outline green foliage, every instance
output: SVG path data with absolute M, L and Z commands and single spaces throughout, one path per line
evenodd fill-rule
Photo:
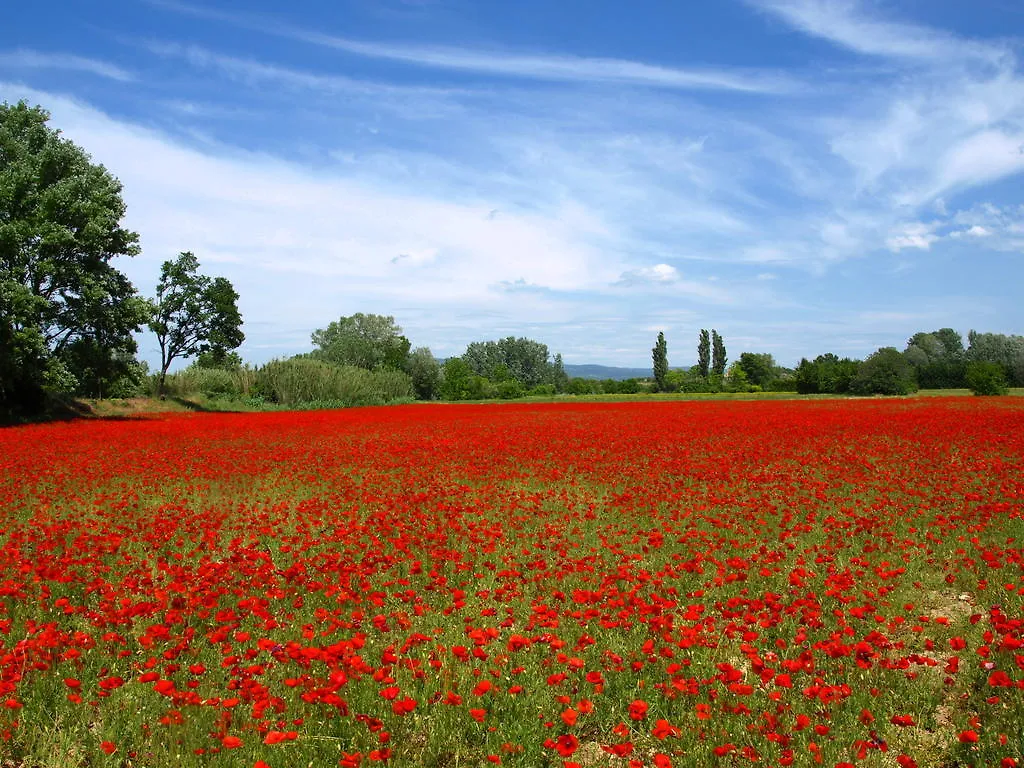
M 442 380 L 440 392 L 443 399 L 453 401 L 470 399 L 472 387 L 473 371 L 462 358 L 448 358 L 442 368 Z
M 917 333 L 909 339 L 904 353 L 908 361 L 914 366 L 918 383 L 921 387 L 930 389 L 959 388 L 965 385 L 964 375 L 966 362 L 962 339 L 956 331 L 950 328 L 944 328 L 930 333 L 921 332 Z
M 879 349 L 859 365 L 857 373 L 850 384 L 850 389 L 854 394 L 863 395 L 877 394 L 888 395 L 906 395 L 918 390 L 913 367 L 902 353 L 894 347 L 885 347 Z
M 293 359 L 272 361 L 259 370 L 256 377 L 254 392 L 270 401 L 292 406 L 306 403 L 329 402 L 349 407 L 386 404 L 390 402 L 411 399 L 414 394 L 413 382 L 405 372 L 389 369 L 371 371 L 353 366 L 339 366 L 309 357 L 297 357 Z
M 712 354 L 711 374 L 721 377 L 725 375 L 727 360 L 726 348 L 723 339 L 713 328 L 711 332 Z
M 570 378 L 565 370 L 561 353 L 555 353 L 551 371 L 551 383 L 557 392 L 564 392 Z
M 137 395 L 148 373 L 148 366 L 123 349 L 104 347 L 93 338 L 83 337 L 75 340 L 65 348 L 62 358 L 69 372 L 74 378 L 73 390 L 76 395 L 94 398 L 123 398 Z
M 471 342 L 462 357 L 474 373 L 495 382 L 508 377 L 514 378 L 528 388 L 543 383 L 556 383 L 557 373 L 549 361 L 549 351 L 545 344 L 523 337 L 517 338 L 512 336 L 496 341 Z
M 245 340 L 241 329 L 242 319 L 237 307 L 238 295 L 229 281 L 222 277 L 211 278 L 198 273 L 199 262 L 192 252 L 181 252 L 176 259 L 163 262 L 156 297 L 152 303 L 152 316 L 148 326 L 156 335 L 161 350 L 160 391 L 162 395 L 168 369 L 174 360 L 205 354 L 212 360 L 225 360 L 229 351 L 238 347 Z
M 554 384 L 540 384 L 529 389 L 526 394 L 531 397 L 538 397 L 553 396 L 558 393 Z
M 727 391 L 740 393 L 752 391 L 753 384 L 750 382 L 746 371 L 738 360 L 730 366 L 727 372 L 725 382 Z
M 767 353 L 757 353 L 743 352 L 735 364 L 744 372 L 748 383 L 763 388 L 768 388 L 776 377 L 778 368 L 772 355 Z
M 442 379 L 442 367 L 427 347 L 419 347 L 412 351 L 408 356 L 405 362 L 404 369 L 411 379 L 417 399 L 424 400 L 435 400 L 440 394 Z
M 495 387 L 498 398 L 505 400 L 523 398 L 526 394 L 526 389 L 520 381 L 510 378 L 496 383 Z
M 709 375 L 711 356 L 711 345 L 710 336 L 708 330 L 701 329 L 699 336 L 697 351 L 697 368 L 698 375 L 705 378 Z
M 999 364 L 1003 367 L 1012 386 L 1024 386 L 1024 336 L 989 333 L 981 333 L 971 330 L 968 335 L 970 346 L 966 353 L 967 360 L 973 362 L 981 361 Z
M 967 385 L 975 395 L 986 396 L 1002 395 L 1007 394 L 1008 390 L 1007 378 L 1005 370 L 999 363 L 977 360 L 966 365 L 965 378 Z
M 112 375 L 106 363 L 131 357 L 137 349 L 131 334 L 146 320 L 146 307 L 127 278 L 109 263 L 114 257 L 136 255 L 138 235 L 119 226 L 125 211 L 120 184 L 102 165 L 93 164 L 85 152 L 48 125 L 49 113 L 20 101 L 18 105 L 0 104 L 0 414 L 40 409 L 46 390 L 69 392 L 79 387 L 78 376 Z
M 316 348 L 311 355 L 317 359 L 341 366 L 353 366 L 367 370 L 392 369 L 400 370 L 404 368 L 411 346 L 392 316 L 357 313 L 329 324 L 327 328 L 313 331 L 312 342 Z
M 666 391 L 668 384 L 667 376 L 669 370 L 667 352 L 667 344 L 663 332 L 659 332 L 656 343 L 652 350 L 653 372 L 653 377 L 655 381 L 655 386 L 658 391 Z
M 840 359 L 834 353 L 820 355 L 812 362 L 802 359 L 795 373 L 795 390 L 802 394 L 849 394 L 851 383 L 856 376 L 860 363 L 849 358 Z

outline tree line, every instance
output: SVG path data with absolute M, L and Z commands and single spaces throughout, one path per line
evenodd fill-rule
M 154 395 L 201 393 L 214 397 L 245 398 L 258 403 L 356 405 L 418 399 L 468 400 L 548 395 L 653 392 L 789 391 L 836 394 L 906 394 L 919 388 L 969 387 L 981 393 L 998 393 L 1010 386 L 1024 386 L 1024 337 L 970 331 L 966 348 L 958 332 L 948 328 L 914 334 L 903 350 L 885 346 L 861 361 L 826 353 L 790 369 L 777 365 L 771 353 L 744 352 L 729 366 L 724 338 L 714 329 L 701 329 L 697 337 L 695 366 L 670 368 L 666 336 L 660 332 L 653 348 L 651 378 L 598 381 L 567 376 L 561 356 L 539 341 L 515 336 L 470 343 L 462 355 L 439 361 L 426 346 L 414 348 L 392 316 L 356 313 L 311 332 L 312 351 L 256 367 L 245 364 L 235 351 L 244 340 L 236 290 L 227 278 L 202 275 L 198 258 L 188 250 L 162 264 L 154 296 L 144 298 L 112 261 L 139 254 L 139 236 L 120 225 L 126 211 L 117 179 L 51 126 L 44 108 L 0 103 L 0 418 L 38 411 L 53 396 L 124 397 L 143 391 Z M 138 358 L 134 334 L 146 327 L 155 335 L 161 356 L 159 371 L 152 373 Z M 193 360 L 186 370 L 169 374 L 174 361 Z
M 659 333 L 652 351 L 653 390 L 665 392 L 723 392 L 792 391 L 803 394 L 906 395 L 921 389 L 969 389 L 978 394 L 1003 394 L 1011 387 L 1024 387 L 1024 336 L 970 331 L 966 348 L 961 334 L 950 328 L 942 328 L 934 331 L 914 333 L 902 351 L 894 347 L 881 347 L 862 361 L 826 352 L 812 359 L 802 358 L 795 370 L 778 365 L 770 353 L 743 352 L 728 369 L 724 341 L 717 331 L 700 330 L 696 348 L 697 364 L 687 369 L 671 369 L 668 364 L 667 343 L 663 332 Z

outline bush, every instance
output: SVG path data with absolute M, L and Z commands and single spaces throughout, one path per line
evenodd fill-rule
M 1008 393 L 1007 375 L 1003 367 L 997 363 L 981 361 L 977 361 L 967 364 L 965 378 L 967 385 L 975 395 L 984 396 L 1003 395 Z
M 414 393 L 411 379 L 403 372 L 395 370 L 370 371 L 352 366 L 340 366 L 306 357 L 298 357 L 293 359 L 272 361 L 258 371 L 252 393 L 272 402 L 290 405 L 330 402 L 343 407 L 384 404 L 398 400 L 411 399 Z
M 516 399 L 524 397 L 526 393 L 525 388 L 522 383 L 515 379 L 507 379 L 497 383 L 495 386 L 497 393 L 497 397 L 501 399 Z
M 534 397 L 542 397 L 555 396 L 557 393 L 557 387 L 553 384 L 539 384 L 528 390 L 527 395 Z
M 877 394 L 888 395 L 907 395 L 917 390 L 917 384 L 913 367 L 901 352 L 892 346 L 879 349 L 860 364 L 856 375 L 850 384 L 850 389 L 854 394 L 863 395 Z

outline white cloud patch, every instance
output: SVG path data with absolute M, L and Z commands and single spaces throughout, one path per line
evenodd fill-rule
M 152 4 L 181 13 L 216 20 L 237 26 L 335 49 L 360 56 L 401 62 L 417 66 L 501 76 L 568 82 L 600 82 L 684 90 L 719 90 L 769 94 L 790 92 L 800 88 L 791 77 L 772 71 L 703 68 L 687 69 L 652 65 L 641 62 L 620 59 L 543 54 L 537 55 L 495 50 L 478 50 L 454 47 L 393 44 L 344 38 L 240 13 L 228 13 L 181 3 L 160 0 Z
M 12 69 L 51 69 L 84 72 L 117 81 L 126 82 L 135 80 L 135 76 L 127 70 L 110 63 L 90 58 L 64 53 L 49 53 L 26 49 L 19 49 L 0 53 L 0 67 Z
M 675 282 L 680 278 L 678 270 L 670 265 L 662 263 L 653 266 L 634 269 L 623 272 L 617 282 L 623 285 L 648 284 L 667 284 Z
M 940 239 L 939 235 L 935 234 L 935 223 L 912 222 L 903 225 L 893 232 L 886 240 L 886 245 L 891 251 L 896 252 L 905 249 L 915 249 L 928 250 L 934 242 Z

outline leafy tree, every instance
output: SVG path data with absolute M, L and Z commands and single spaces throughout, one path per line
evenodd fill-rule
M 442 381 L 442 371 L 440 363 L 433 356 L 429 348 L 425 347 L 420 347 L 413 350 L 409 355 L 405 364 L 405 371 L 411 378 L 417 399 L 424 400 L 433 400 L 439 395 Z
M 176 260 L 168 260 L 162 264 L 156 297 L 152 303 L 152 316 L 148 327 L 156 334 L 161 352 L 161 367 L 159 375 L 158 392 L 163 396 L 167 373 L 172 361 L 204 354 L 211 355 L 213 359 L 221 359 L 243 342 L 242 319 L 237 307 L 238 296 L 229 280 L 222 277 L 211 278 L 198 273 L 199 263 L 192 252 L 181 252 Z
M 510 337 L 501 340 L 476 342 L 471 343 L 462 357 L 476 374 L 493 381 L 498 381 L 496 377 L 499 366 L 505 366 L 508 375 L 517 380 L 527 387 L 531 387 L 550 381 L 553 375 L 550 364 L 548 347 L 544 344 L 527 338 Z
M 863 395 L 873 394 L 894 395 L 906 395 L 916 391 L 917 385 L 913 367 L 902 353 L 894 347 L 885 347 L 879 349 L 860 364 L 857 374 L 851 382 L 850 388 L 853 393 Z
M 411 346 L 392 316 L 357 313 L 329 324 L 327 328 L 313 331 L 312 342 L 316 348 L 312 353 L 313 357 L 338 365 L 349 365 L 369 370 L 375 370 L 384 368 L 403 369 Z
M 705 328 L 700 331 L 697 352 L 697 364 L 699 375 L 706 378 L 709 374 L 711 355 L 711 343 L 709 333 Z
M 736 363 L 744 373 L 749 383 L 766 389 L 777 375 L 778 368 L 772 355 L 768 353 L 755 353 L 743 352 Z
M 972 362 L 982 361 L 1000 364 L 1006 372 L 1010 381 L 1013 386 L 1024 386 L 1024 336 L 989 333 L 981 333 L 971 330 L 968 335 L 969 345 L 966 355 L 967 359 Z
M 667 377 L 669 368 L 667 354 L 667 343 L 663 332 L 659 332 L 656 343 L 652 350 L 653 372 L 656 388 L 659 391 L 666 391 L 667 385 Z
M 733 392 L 746 392 L 750 391 L 753 384 L 749 379 L 746 371 L 739 361 L 735 361 L 728 369 L 725 382 L 728 391 Z
M 554 357 L 551 373 L 551 379 L 550 383 L 554 385 L 555 391 L 559 393 L 564 392 L 568 384 L 569 377 L 565 369 L 561 353 L 556 353 Z
M 919 386 L 926 388 L 952 388 L 964 386 L 965 360 L 962 339 L 956 331 L 950 328 L 945 328 L 929 333 L 919 332 L 909 339 L 904 353 L 908 361 L 914 366 Z
M 441 395 L 445 400 L 456 401 L 470 398 L 473 388 L 472 380 L 474 376 L 473 371 L 463 358 L 456 357 L 447 359 L 442 368 L 442 381 L 440 391 Z
M 718 334 L 716 330 L 712 329 L 711 333 L 712 353 L 712 366 L 711 364 L 712 373 L 718 376 L 724 376 L 726 369 L 727 360 L 726 349 L 722 337 Z
M 973 361 L 966 366 L 966 383 L 974 394 L 986 396 L 1007 394 L 1008 390 L 1007 379 L 1004 368 L 1000 364 L 986 361 Z
M 49 115 L 43 108 L 0 103 L 0 411 L 15 412 L 40 408 L 45 390 L 73 391 L 79 383 L 75 376 L 93 377 L 97 370 L 116 367 L 117 361 L 132 359 L 137 348 L 131 335 L 146 321 L 146 305 L 127 278 L 110 264 L 113 258 L 138 254 L 138 235 L 120 226 L 125 211 L 120 184 L 102 165 L 93 164 L 88 154 L 48 125 Z
M 850 385 L 857 373 L 860 362 L 847 358 L 840 359 L 834 353 L 820 355 L 812 362 L 802 358 L 795 374 L 796 391 L 803 394 L 825 393 L 830 394 L 842 394 L 850 392 Z

